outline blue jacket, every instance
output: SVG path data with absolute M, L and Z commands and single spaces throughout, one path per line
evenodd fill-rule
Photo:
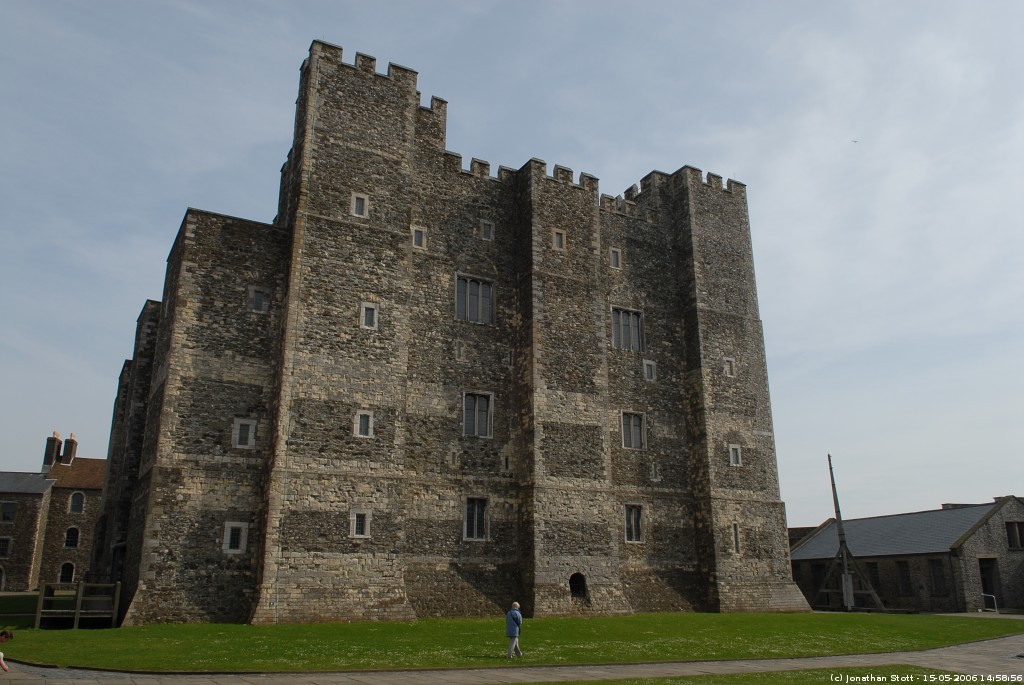
M 522 616 L 519 610 L 512 608 L 506 615 L 506 636 L 511 638 L 519 636 L 522 622 Z

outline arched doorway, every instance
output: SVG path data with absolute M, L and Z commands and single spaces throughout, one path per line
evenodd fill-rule
M 569 586 L 571 595 L 573 598 L 586 599 L 588 594 L 586 579 L 582 573 L 574 573 L 569 579 Z

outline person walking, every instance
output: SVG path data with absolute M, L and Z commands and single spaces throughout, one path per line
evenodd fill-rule
M 519 609 L 520 606 L 518 602 L 513 602 L 510 609 L 506 615 L 506 635 L 510 640 L 506 658 L 513 658 L 514 655 L 521 657 L 524 655 L 519 646 L 519 639 L 523 617 Z
M 0 631 L 0 643 L 5 643 L 12 639 L 13 639 L 13 633 L 9 630 L 5 629 L 5 630 Z M 8 667 L 4 660 L 4 656 L 3 652 L 0 652 L 0 668 L 5 672 L 9 671 Z

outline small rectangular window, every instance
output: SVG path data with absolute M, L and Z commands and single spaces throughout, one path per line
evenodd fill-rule
M 735 359 L 727 357 L 723 359 L 723 374 L 727 377 L 735 377 Z
M 364 217 L 368 216 L 368 196 L 363 194 L 352 193 L 351 214 L 358 217 Z
M 242 449 L 254 449 L 256 446 L 256 437 L 257 421 L 253 419 L 249 419 L 235 418 L 232 432 L 232 447 Z
M 456 278 L 456 320 L 479 323 L 492 323 L 492 284 L 488 281 L 461 276 Z
M 643 542 L 642 519 L 642 506 L 638 505 L 625 505 L 625 540 L 628 542 Z
M 374 429 L 373 412 L 368 410 L 358 410 L 355 416 L 354 423 L 354 435 L 361 437 L 374 437 Z
M 229 554 L 239 554 L 245 551 L 247 544 L 247 539 L 249 523 L 245 522 L 237 522 L 231 521 L 225 523 L 223 536 L 222 551 Z
M 652 462 L 650 472 L 650 480 L 654 482 L 662 481 L 660 480 L 662 479 L 661 474 L 660 467 L 657 462 Z
M 248 290 L 248 310 L 254 313 L 268 313 L 271 299 L 269 290 L 251 285 Z
M 1007 522 L 1006 527 L 1008 543 L 1009 548 L 1014 549 L 1024 549 L 1024 522 Z
M 360 509 L 356 509 L 351 511 L 350 522 L 350 536 L 356 538 L 367 538 L 371 537 L 370 528 L 371 518 L 371 514 L 369 510 Z
M 609 255 L 609 263 L 611 268 L 616 269 L 621 269 L 621 250 L 618 248 L 610 248 Z
M 417 227 L 412 227 L 411 231 L 412 235 L 412 241 L 413 247 L 424 249 L 426 248 L 426 237 L 424 229 Z
M 466 392 L 464 396 L 464 436 L 492 437 L 492 411 L 493 393 L 472 393 Z
M 15 502 L 2 502 L 0 505 L 0 522 L 14 522 L 17 506 Z
M 552 247 L 556 250 L 561 251 L 565 251 L 565 243 L 566 235 L 564 230 L 554 229 L 552 236 Z
M 643 360 L 643 372 L 644 380 L 648 382 L 652 382 L 656 380 L 656 362 L 649 360 Z
M 0 539 L 0 558 L 6 558 L 9 556 L 11 544 L 11 539 L 5 537 Z
M 471 498 L 466 498 L 465 535 L 465 539 L 470 540 L 487 540 L 487 517 L 486 512 L 487 502 L 487 498 Z
M 730 466 L 742 466 L 742 451 L 741 446 L 733 444 L 728 445 L 729 459 Z
M 934 596 L 945 596 L 948 592 L 944 563 L 941 559 L 929 559 L 929 569 L 931 580 L 931 594 Z
M 612 308 L 612 348 L 634 351 L 643 351 L 643 335 L 642 316 L 640 312 L 617 308 Z
M 865 566 L 869 582 L 871 583 L 873 589 L 877 592 L 879 591 L 881 586 L 879 566 L 877 562 L 866 562 Z
M 644 415 L 639 413 L 634 413 L 622 412 L 622 433 L 623 439 L 622 443 L 624 448 L 635 449 L 641 449 L 645 446 Z
M 735 553 L 740 553 L 740 536 L 738 523 L 733 523 L 732 526 L 733 548 Z
M 494 239 L 495 225 L 492 221 L 481 219 L 479 223 L 478 234 L 481 239 L 487 241 L 491 241 Z
M 378 330 L 379 307 L 378 303 L 362 302 L 360 308 L 360 326 L 365 329 Z

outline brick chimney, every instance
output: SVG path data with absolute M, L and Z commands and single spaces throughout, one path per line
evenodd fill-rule
M 59 461 L 61 444 L 60 434 L 54 430 L 53 436 L 47 438 L 44 451 L 43 464 L 44 469 L 48 470 L 55 462 Z
M 74 433 L 71 433 L 69 438 L 64 441 L 64 447 L 60 462 L 63 464 L 71 464 L 76 454 L 78 444 Z

